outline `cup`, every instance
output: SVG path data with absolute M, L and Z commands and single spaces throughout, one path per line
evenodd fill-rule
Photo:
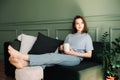
M 68 43 L 64 43 L 64 51 L 68 51 L 66 52 L 70 51 L 70 44 Z

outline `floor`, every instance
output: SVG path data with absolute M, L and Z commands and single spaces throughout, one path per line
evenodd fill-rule
M 4 72 L 4 62 L 1 62 L 0 60 L 0 80 L 16 80 L 13 78 L 7 77 Z

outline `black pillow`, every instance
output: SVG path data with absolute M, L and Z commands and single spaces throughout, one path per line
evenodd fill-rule
M 39 32 L 38 33 L 37 40 L 35 42 L 33 46 L 29 52 L 28 54 L 41 54 L 53 52 L 57 49 L 57 47 L 61 46 L 59 45 L 63 43 L 63 41 L 62 40 L 58 40 L 44 35 Z

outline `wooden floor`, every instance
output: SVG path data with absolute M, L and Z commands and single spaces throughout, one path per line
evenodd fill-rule
M 0 80 L 16 80 L 13 78 L 7 77 L 4 72 L 4 62 L 1 62 L 0 60 Z

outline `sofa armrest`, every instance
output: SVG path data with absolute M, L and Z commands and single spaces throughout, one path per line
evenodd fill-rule
M 4 60 L 5 70 L 5 74 L 10 77 L 14 77 L 15 75 L 15 70 L 16 68 L 11 64 L 10 64 L 9 60 L 9 56 L 10 56 L 8 52 L 8 46 L 10 45 L 16 49 L 19 50 L 20 46 L 20 41 L 16 40 L 12 41 L 10 41 L 4 42 Z

